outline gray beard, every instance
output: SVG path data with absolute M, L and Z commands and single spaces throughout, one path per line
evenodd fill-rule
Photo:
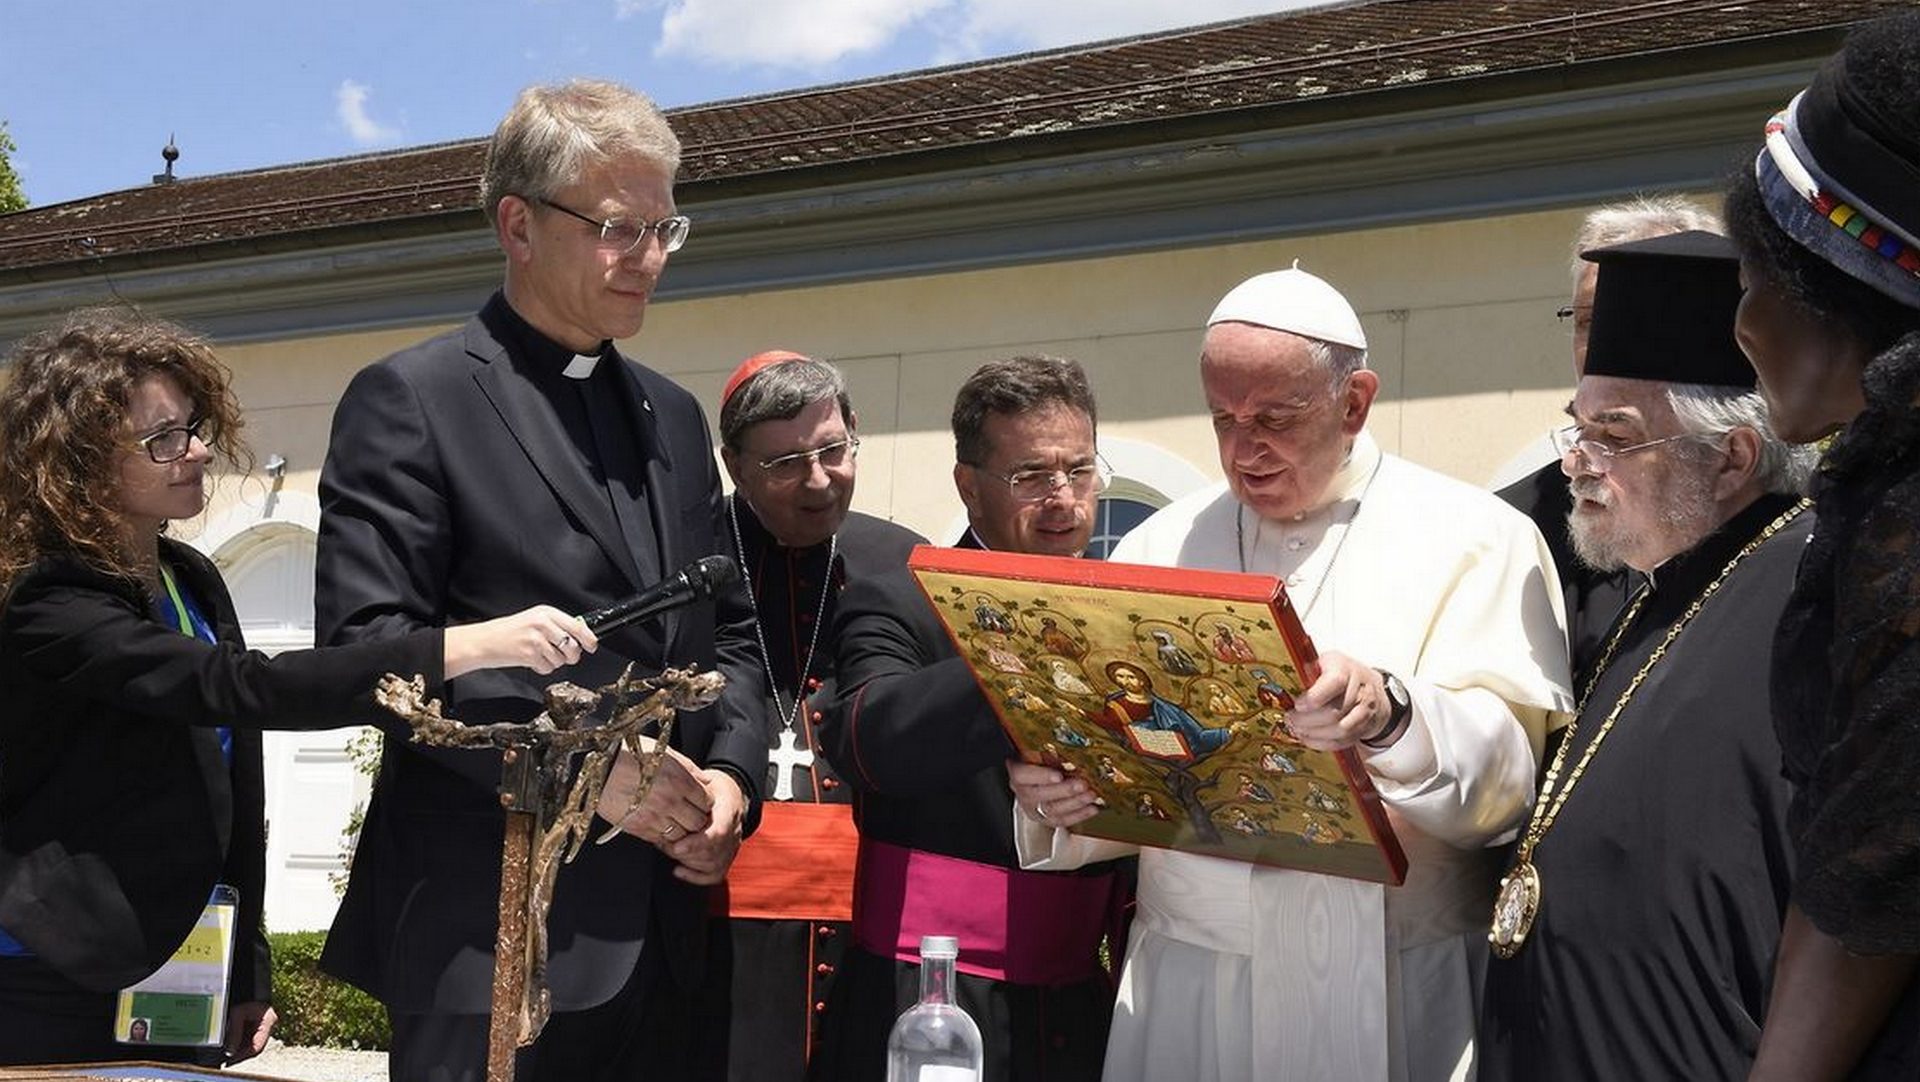
M 1712 495 L 1712 486 L 1705 467 L 1679 460 L 1652 497 L 1657 507 L 1652 523 L 1636 530 L 1623 527 L 1617 517 L 1601 523 L 1570 512 L 1567 526 L 1576 556 L 1584 563 L 1599 571 L 1614 572 L 1630 566 L 1646 571 L 1698 544 L 1719 525 L 1719 512 Z M 1601 480 L 1580 478 L 1570 482 L 1575 497 L 1594 501 L 1615 508 L 1618 502 Z M 1647 566 L 1641 567 L 1633 561 L 1637 555 Z
M 1568 528 L 1574 551 L 1581 563 L 1593 569 L 1608 573 L 1618 572 L 1626 566 L 1610 539 L 1598 536 L 1598 531 L 1587 528 L 1577 518 L 1569 514 Z

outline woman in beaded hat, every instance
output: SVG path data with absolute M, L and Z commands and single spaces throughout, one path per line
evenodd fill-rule
M 1865 24 L 1806 89 L 1770 121 L 1753 170 L 1736 178 L 1727 197 L 1727 222 L 1742 255 L 1743 298 L 1735 333 L 1757 372 L 1776 428 L 1791 441 L 1831 440 L 1812 486 L 1819 519 L 1775 641 L 1774 714 L 1795 795 L 1790 817 L 1796 856 L 1795 882 L 1753 1079 L 1920 1078 L 1920 989 L 1913 980 L 1920 947 L 1920 612 L 1920 12 Z

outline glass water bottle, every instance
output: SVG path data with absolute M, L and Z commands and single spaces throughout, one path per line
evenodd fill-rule
M 958 948 L 955 936 L 924 936 L 921 941 L 920 1002 L 899 1016 L 889 1036 L 887 1082 L 980 1082 L 983 1078 L 983 1045 L 979 1029 L 972 1018 L 954 1002 L 953 983 Z

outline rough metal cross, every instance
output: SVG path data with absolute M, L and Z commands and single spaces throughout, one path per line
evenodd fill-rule
M 643 802 L 669 746 L 675 712 L 702 708 L 717 699 L 725 681 L 719 674 L 670 669 L 655 677 L 636 679 L 631 664 L 616 683 L 594 690 L 561 681 L 546 688 L 546 709 L 529 722 L 467 726 L 443 715 L 440 700 L 426 698 L 424 680 L 385 675 L 376 689 L 376 701 L 409 724 L 415 741 L 440 747 L 500 749 L 502 756 L 501 806 L 506 809 L 487 1082 L 513 1082 L 515 1048 L 531 1044 L 547 1021 L 551 1002 L 546 984 L 547 920 L 559 864 L 572 859 L 584 843 L 615 755 L 623 748 L 641 760 L 641 776 L 624 818 Z M 597 839 L 603 843 L 620 833 L 617 826 Z M 583 755 L 578 772 L 572 770 L 573 758 Z

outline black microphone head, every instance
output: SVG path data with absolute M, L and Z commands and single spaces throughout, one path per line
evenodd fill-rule
M 695 583 L 699 594 L 704 597 L 711 596 L 721 588 L 732 584 L 739 580 L 739 570 L 733 559 L 723 554 L 715 554 L 701 558 L 689 570 L 689 580 Z

